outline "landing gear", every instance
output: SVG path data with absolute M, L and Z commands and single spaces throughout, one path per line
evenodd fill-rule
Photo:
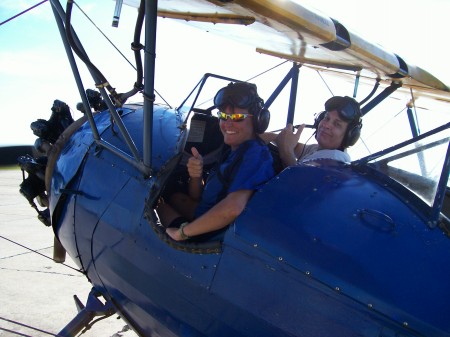
M 58 334 L 58 336 L 66 337 L 70 337 L 75 336 L 84 329 L 89 330 L 93 324 L 100 320 L 108 317 L 114 314 L 116 311 L 112 304 L 108 300 L 106 303 L 102 303 L 98 298 L 102 295 L 93 288 L 89 294 L 87 301 L 86 306 L 83 305 L 76 295 L 74 295 L 74 299 L 78 310 L 78 313 L 72 321 L 67 324 Z M 98 318 L 94 320 L 95 317 L 100 317 Z

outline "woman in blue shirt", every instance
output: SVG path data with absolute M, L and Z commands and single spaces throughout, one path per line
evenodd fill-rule
M 256 85 L 244 82 L 232 83 L 218 91 L 214 99 L 214 104 L 219 110 L 220 129 L 224 137 L 224 143 L 229 146 L 230 150 L 219 163 L 208 178 L 206 184 L 203 183 L 203 162 L 202 157 L 195 147 L 191 148 L 192 155 L 187 164 L 189 175 L 189 195 L 178 193 L 173 195 L 169 203 L 160 203 L 157 208 L 158 215 L 163 225 L 167 227 L 166 232 L 173 240 L 180 241 L 222 229 L 234 221 L 236 217 L 240 215 L 254 191 L 274 176 L 273 162 L 269 149 L 258 136 L 266 130 L 270 117 L 269 111 L 263 108 L 263 100 L 258 96 Z

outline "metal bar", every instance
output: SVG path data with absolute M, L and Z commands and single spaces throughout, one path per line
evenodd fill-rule
M 379 94 L 373 99 L 369 102 L 363 107 L 362 106 L 361 111 L 363 116 L 373 109 L 376 106 L 382 101 L 390 95 L 399 88 L 401 87 L 401 83 L 398 83 L 394 82 L 388 87 L 387 87 Z
M 441 211 L 445 197 L 450 171 L 450 141 L 447 148 L 446 157 L 444 163 L 437 189 L 437 191 L 432 208 L 432 212 L 431 221 L 428 225 L 432 228 L 436 227 L 438 223 Z
M 268 108 L 269 108 L 274 101 L 285 87 L 292 77 L 292 67 L 287 74 L 282 80 L 277 87 L 273 92 L 270 97 L 266 100 L 265 107 Z
M 75 59 L 73 53 L 66 36 L 65 29 L 63 23 L 62 17 L 64 16 L 64 11 L 60 4 L 58 0 L 50 0 L 51 5 L 55 18 L 65 49 L 67 55 L 80 96 L 82 100 L 85 112 L 89 123 L 92 130 L 94 139 L 99 140 L 100 138 L 90 107 L 83 84 L 81 78 Z M 74 37 L 78 42 L 78 39 L 75 32 L 73 32 Z
M 291 69 L 291 89 L 289 103 L 287 119 L 287 123 L 293 124 L 295 112 L 298 85 L 299 73 L 299 69 L 301 65 L 296 64 L 294 63 L 292 68 Z
M 179 106 L 180 107 L 176 108 L 179 112 L 180 111 L 190 97 L 200 84 L 200 88 L 198 92 L 199 92 L 203 86 L 204 82 L 205 82 L 207 77 L 210 74 L 205 74 L 201 79 L 195 86 L 191 91 L 189 94 Z M 195 105 L 195 103 L 198 97 L 198 93 L 192 105 L 193 108 Z
M 411 131 L 414 138 L 420 135 L 419 134 L 419 133 L 416 120 L 413 113 L 411 108 L 408 105 L 407 110 L 407 114 L 410 126 Z M 418 155 L 419 166 L 421 170 L 421 175 L 426 175 L 427 170 L 426 169 L 424 156 L 423 152 L 419 152 Z
M 104 99 L 104 100 L 108 107 L 110 113 L 115 123 L 118 127 L 122 135 L 125 139 L 125 141 L 137 162 L 140 162 L 141 160 L 139 153 L 136 146 L 126 128 L 121 118 L 117 112 L 115 107 L 112 102 L 108 99 Z M 102 97 L 108 97 L 106 90 L 106 89 L 102 88 L 99 88 L 99 90 L 102 95 Z
M 145 55 L 144 62 L 145 62 L 144 71 L 145 72 L 144 76 L 145 80 L 144 85 L 144 99 L 143 134 L 143 161 L 145 166 L 151 167 L 152 163 L 152 148 L 154 101 L 155 100 L 154 89 L 155 62 L 156 54 L 156 42 L 157 20 L 157 10 L 158 4 L 157 0 L 147 0 L 145 3 L 145 47 L 144 51 Z M 141 7 L 143 2 L 141 0 Z
M 297 94 L 298 79 L 299 69 L 301 65 L 294 63 L 290 70 L 275 89 L 271 95 L 267 100 L 265 104 L 265 108 L 269 108 L 274 101 L 285 87 L 290 80 L 292 80 L 291 87 L 291 92 L 289 104 L 288 113 L 286 124 L 293 123 L 293 119 L 295 110 L 295 105 Z
M 357 91 L 359 86 L 360 76 L 360 72 L 358 72 L 355 78 L 355 82 L 354 86 L 353 97 L 354 98 L 356 99 L 357 95 Z
M 123 0 L 116 0 L 116 4 L 113 18 L 112 23 L 112 27 L 118 27 L 120 18 L 121 11 L 123 3 Z
M 150 175 L 151 172 L 149 168 L 144 165 L 141 161 L 137 161 L 132 157 L 130 155 L 111 144 L 102 139 L 96 141 L 96 144 L 104 149 L 108 150 L 109 151 L 118 157 L 122 159 L 135 167 L 141 172 L 146 175 Z
M 410 127 L 412 134 L 413 137 L 417 137 L 419 134 L 415 118 L 410 107 L 407 107 L 407 114 L 410 126 Z
M 183 102 L 180 106 L 181 108 L 197 88 L 198 88 L 197 93 L 192 103 L 192 107 L 195 107 L 196 104 L 199 96 L 206 82 L 209 77 L 225 80 L 233 82 L 240 82 L 242 81 L 238 80 L 232 78 L 214 74 L 210 73 L 206 73 L 202 78 L 197 84 L 188 96 Z M 201 105 L 206 102 L 203 102 L 199 105 Z
M 65 16 L 65 12 L 57 0 L 50 0 L 55 14 L 55 18 L 60 29 L 62 39 L 66 48 L 66 51 L 74 73 L 74 76 L 78 86 L 85 110 L 90 126 L 93 132 L 93 136 L 99 145 L 103 146 L 107 142 L 100 142 L 100 137 L 85 92 L 76 64 L 73 53 L 66 35 L 65 33 L 65 29 L 71 29 L 71 33 L 78 48 L 85 56 L 88 60 L 87 54 L 72 27 L 67 27 L 63 28 L 62 20 Z M 110 113 L 115 123 L 118 127 L 127 145 L 135 159 L 134 165 L 144 174 L 148 174 L 149 170 L 147 168 L 143 170 L 141 164 L 140 166 L 141 159 L 138 151 L 122 120 L 118 114 L 114 105 L 113 104 L 104 88 L 99 89 L 103 99 L 107 105 Z M 95 73 L 88 68 L 90 73 L 96 83 L 99 82 Z M 117 154 L 122 151 L 118 149 L 112 152 Z M 110 145 L 106 148 L 109 150 L 114 146 Z M 56 15 L 56 11 L 59 16 L 59 21 Z
M 427 137 L 438 133 L 442 131 L 450 128 L 450 122 L 423 134 L 416 137 L 393 146 L 355 161 L 351 165 L 364 165 L 371 161 L 383 156 L 386 154 L 394 151 L 408 145 L 421 140 Z
M 67 324 L 66 327 L 59 332 L 57 336 L 66 337 L 76 336 L 80 332 L 84 329 L 83 328 L 89 327 L 90 322 L 97 316 L 100 317 L 108 317 L 117 312 L 111 302 L 107 300 L 104 304 L 97 298 L 102 295 L 93 287 L 90 292 L 85 307 L 81 302 L 76 295 L 74 297 L 75 303 L 79 311 L 72 321 Z

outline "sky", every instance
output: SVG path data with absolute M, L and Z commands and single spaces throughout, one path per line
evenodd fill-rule
M 75 107 L 80 100 L 50 6 L 48 2 L 23 15 L 0 26 L 0 81 L 3 121 L 0 125 L 0 146 L 33 144 L 36 138 L 30 128 L 30 123 L 38 119 L 48 119 L 51 114 L 51 106 L 56 98 L 70 105 L 74 119 L 82 117 Z M 448 40 L 449 28 L 446 17 L 450 11 L 450 0 L 379 0 L 375 1 L 357 0 L 305 0 L 298 2 L 319 10 L 336 19 L 361 36 L 379 44 L 396 53 L 410 63 L 417 65 L 433 74 L 445 83 L 450 85 L 450 68 L 448 64 Z M 280 59 L 255 53 L 255 49 L 210 34 L 169 19 L 158 19 L 155 88 L 172 106 L 178 106 L 204 74 L 209 72 L 246 80 L 280 63 Z M 75 7 L 73 18 L 73 24 L 90 57 L 118 92 L 129 91 L 136 80 L 134 70 L 97 31 Z M 76 2 L 134 65 L 134 57 L 129 46 L 133 37 L 136 9 L 123 5 L 119 28 L 110 27 L 116 2 L 112 0 L 80 0 Z M 0 5 L 0 23 L 41 1 L 39 0 L 1 0 Z M 323 101 L 314 91 L 302 95 L 317 105 L 316 110 L 322 109 Z M 94 88 L 94 83 L 87 75 L 83 65 L 79 64 L 85 88 Z M 262 85 L 260 96 L 269 95 L 268 89 Z M 286 66 L 277 76 L 281 79 L 290 66 Z

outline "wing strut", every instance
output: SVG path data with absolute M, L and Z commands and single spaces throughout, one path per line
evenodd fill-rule
M 145 5 L 145 41 L 144 76 L 145 80 L 143 97 L 144 96 L 143 137 L 143 162 L 145 167 L 151 167 L 152 149 L 152 139 L 154 104 L 155 99 L 154 88 L 155 63 L 156 51 L 157 10 L 158 4 L 158 0 L 149 1 L 141 0 L 141 6 Z
M 123 0 L 116 0 L 116 4 L 113 18 L 112 23 L 112 27 L 118 27 L 120 18 L 120 15 L 123 3 Z
M 293 66 L 285 77 L 280 83 L 269 98 L 267 100 L 265 104 L 265 108 L 269 108 L 273 102 L 278 96 L 285 87 L 290 80 L 292 80 L 291 85 L 290 97 L 289 104 L 287 119 L 286 124 L 293 123 L 294 117 L 295 109 L 297 94 L 299 71 L 301 64 L 293 63 Z
M 390 86 L 385 88 L 384 90 L 373 99 L 369 102 L 363 107 L 362 106 L 361 110 L 363 116 L 373 109 L 376 106 L 380 103 L 395 91 L 402 86 L 402 84 L 397 82 L 392 82 Z
M 414 103 L 410 104 L 407 104 L 407 114 L 409 123 L 413 138 L 415 138 L 419 136 L 419 130 L 415 116 L 410 106 Z M 417 154 L 418 158 L 419 166 L 421 170 L 421 174 L 425 176 L 427 171 L 426 167 L 426 163 L 423 152 L 418 152 Z
M 72 50 L 65 36 L 65 30 L 62 19 L 65 15 L 63 9 L 58 1 L 50 0 L 52 9 L 66 52 L 79 93 L 83 103 L 84 111 L 90 112 L 91 111 L 89 103 L 78 69 Z M 88 119 L 92 130 L 94 139 L 100 139 L 100 137 L 91 113 L 85 113 Z M 73 35 L 78 42 L 78 38 L 74 31 Z M 72 30 L 72 27 L 67 28 Z M 94 75 L 91 73 L 92 77 Z
M 88 118 L 89 124 L 93 133 L 93 137 L 97 145 L 108 150 L 137 168 L 141 172 L 147 176 L 151 175 L 151 168 L 150 164 L 151 152 L 151 146 L 150 141 L 144 142 L 144 150 L 148 150 L 144 153 L 145 161 L 141 160 L 140 155 L 133 140 L 121 119 L 105 89 L 107 86 L 119 106 L 131 95 L 139 91 L 138 84 L 134 89 L 127 93 L 118 95 L 95 66 L 90 61 L 77 36 L 70 23 L 70 11 L 66 15 L 58 0 L 50 0 L 55 18 L 59 29 L 79 92 L 83 103 L 85 114 Z M 80 58 L 86 65 L 108 107 L 110 113 L 132 155 L 125 152 L 111 144 L 101 139 L 92 114 L 89 102 L 86 95 L 74 57 L 73 52 L 74 50 Z M 150 89 L 144 90 L 145 104 L 150 98 L 151 104 L 150 120 L 153 116 L 153 110 L 154 92 L 153 85 L 155 44 L 156 34 L 156 19 L 149 19 L 150 23 L 146 23 L 146 30 L 153 25 L 154 35 L 146 36 L 146 42 L 150 41 L 148 49 L 153 56 L 153 62 L 148 62 L 149 68 L 146 73 L 148 82 Z M 147 134 L 151 134 L 151 129 L 152 123 L 147 120 L 144 115 L 144 130 Z M 147 6 L 153 5 L 157 8 L 157 1 L 145 1 Z M 151 11 L 148 11 L 150 17 L 153 15 Z M 63 25 L 64 16 L 66 20 Z M 142 6 L 145 4 L 142 0 Z
M 436 227 L 439 223 L 440 216 L 444 201 L 447 189 L 448 178 L 450 173 L 450 143 L 449 143 L 443 168 L 437 188 L 437 192 L 433 203 L 431 220 L 429 224 L 431 228 Z

